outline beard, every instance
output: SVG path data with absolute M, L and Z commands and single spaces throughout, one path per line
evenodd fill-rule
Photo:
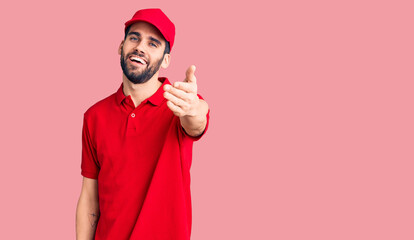
M 153 77 L 155 73 L 159 70 L 162 63 L 163 58 L 160 59 L 153 64 L 152 63 L 148 61 L 146 65 L 146 67 L 141 73 L 133 72 L 137 68 L 134 66 L 130 66 L 128 67 L 126 63 L 127 59 L 132 55 L 137 55 L 135 56 L 143 57 L 142 55 L 138 54 L 128 54 L 126 57 L 122 48 L 121 50 L 121 58 L 120 56 L 121 67 L 125 76 L 126 76 L 129 81 L 135 84 L 141 84 L 146 82 Z

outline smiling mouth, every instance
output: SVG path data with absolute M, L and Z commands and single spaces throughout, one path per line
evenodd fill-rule
M 146 65 L 147 63 L 145 60 L 145 59 L 135 56 L 130 56 L 129 59 L 130 61 L 135 63 L 138 64 L 142 65 Z

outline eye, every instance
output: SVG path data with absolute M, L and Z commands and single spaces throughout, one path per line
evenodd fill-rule
M 131 36 L 130 39 L 132 41 L 137 41 L 139 39 L 137 37 L 133 36 Z
M 150 42 L 150 46 L 155 47 L 159 46 L 155 44 L 156 43 Z

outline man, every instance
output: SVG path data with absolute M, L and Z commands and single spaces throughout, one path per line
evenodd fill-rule
M 119 51 L 123 73 L 123 81 L 117 92 L 95 104 L 85 112 L 82 137 L 82 160 L 81 167 L 83 178 L 83 185 L 77 207 L 76 220 L 77 239 L 100 239 L 121 240 L 126 239 L 153 240 L 189 240 L 191 232 L 191 222 L 190 169 L 192 158 L 192 144 L 202 136 L 208 127 L 209 111 L 207 103 L 198 95 L 195 74 L 195 65 L 187 68 L 185 80 L 171 85 L 168 79 L 158 76 L 160 68 L 167 68 L 171 59 L 170 51 L 174 45 L 175 26 L 160 9 L 145 9 L 136 12 L 132 18 L 125 23 L 125 37 L 119 47 Z

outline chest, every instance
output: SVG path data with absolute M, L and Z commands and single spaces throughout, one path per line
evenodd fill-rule
M 179 121 L 168 108 L 165 104 L 160 106 L 150 106 L 140 107 L 133 109 L 118 109 L 103 117 L 97 121 L 97 125 L 95 129 L 94 138 L 98 159 L 102 167 L 108 164 L 128 163 L 128 161 L 139 161 L 148 162 L 148 159 L 156 159 L 164 144 L 167 138 L 171 139 L 171 134 L 175 134 Z

